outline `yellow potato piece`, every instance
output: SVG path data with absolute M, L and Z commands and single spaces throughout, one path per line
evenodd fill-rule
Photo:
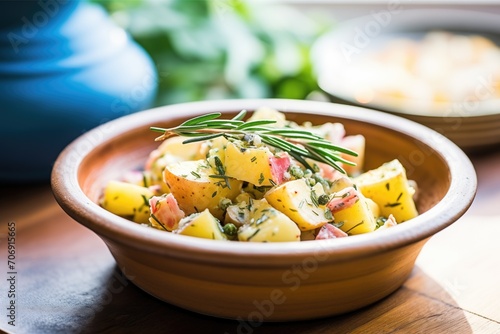
M 353 183 L 352 179 L 346 176 L 340 176 L 342 177 L 335 179 L 331 185 L 330 190 L 329 188 L 330 193 L 335 193 L 340 191 L 345 188 L 354 186 L 353 185 Z
M 379 216 L 380 218 L 380 209 L 377 203 L 372 200 L 373 199 L 367 198 L 365 196 L 364 200 L 366 201 L 370 208 L 376 220 Z
M 249 183 L 245 183 L 242 189 L 245 193 L 249 194 L 252 198 L 256 199 L 260 199 L 264 198 L 265 192 L 271 188 L 269 187 L 260 187 L 256 186 L 253 184 Z
M 242 181 L 237 180 L 230 178 L 214 177 L 218 174 L 213 168 L 209 166 L 206 160 L 199 160 L 197 161 L 186 161 L 174 163 L 167 166 L 164 171 L 164 179 L 170 190 L 178 202 L 180 208 L 188 215 L 209 209 L 212 214 L 218 219 L 222 219 L 224 212 L 219 206 L 220 200 L 223 198 L 234 200 L 241 190 L 242 185 Z
M 272 120 L 276 121 L 275 125 L 271 124 L 268 126 L 280 127 L 284 127 L 287 123 L 285 114 L 275 109 L 268 107 L 261 107 L 256 110 L 248 120 L 248 121 L 261 120 Z
M 357 177 L 353 180 L 363 195 L 377 203 L 380 209 L 380 215 L 386 217 L 392 213 L 398 223 L 404 222 L 417 216 L 418 214 L 413 198 L 414 189 L 409 184 L 406 176 L 406 172 L 400 161 L 396 159 L 382 165 L 378 168 L 366 172 Z
M 348 161 L 355 163 L 357 165 L 353 166 L 347 164 L 343 164 L 342 166 L 348 175 L 352 176 L 360 174 L 363 168 L 364 163 L 366 142 L 364 135 L 350 135 L 344 137 L 340 143 L 340 145 L 344 147 L 352 150 L 359 154 L 356 157 L 343 153 L 340 154 L 342 158 Z
M 104 189 L 104 195 L 101 204 L 103 208 L 115 214 L 132 220 L 138 223 L 148 223 L 150 215 L 149 199 L 155 194 L 148 188 L 137 185 L 119 181 L 113 180 L 108 182 Z
M 223 137 L 218 137 L 203 144 L 206 146 L 207 151 L 205 155 L 207 158 L 208 162 L 212 168 L 216 169 L 221 167 L 221 165 L 224 169 L 225 158 L 225 151 L 227 143 L 227 139 Z
M 203 146 L 201 142 L 197 142 L 185 144 L 183 142 L 190 138 L 178 136 L 176 137 L 172 137 L 165 140 L 156 149 L 151 152 L 145 164 L 145 170 L 150 174 L 150 182 L 161 187 L 162 192 L 169 192 L 168 188 L 163 181 L 163 177 L 162 175 L 163 171 L 167 165 L 179 161 L 196 160 L 204 158 L 205 152 L 203 152 Z
M 182 219 L 179 223 L 179 228 L 173 231 L 173 232 L 178 234 L 201 238 L 219 240 L 227 240 L 226 236 L 223 232 L 222 228 L 218 220 L 210 213 L 208 209 L 206 209 L 200 213 L 196 213 Z
M 265 195 L 265 199 L 275 208 L 282 212 L 296 223 L 302 231 L 312 230 L 317 228 L 332 220 L 331 216 L 325 216 L 325 212 L 329 211 L 325 205 L 319 205 L 317 201 L 318 197 L 325 194 L 321 184 L 317 184 L 312 188 L 307 184 L 305 179 L 297 179 L 282 184 L 269 190 Z
M 295 223 L 285 215 L 271 206 L 264 198 L 260 200 L 250 200 L 248 212 L 249 222 L 240 227 L 238 231 L 238 241 L 264 242 L 277 242 L 300 241 L 301 232 Z
M 187 137 L 177 136 L 166 139 L 162 142 L 158 148 L 158 150 L 162 155 L 167 153 L 176 157 L 180 160 L 186 161 L 187 160 L 195 160 L 203 158 L 203 155 L 201 151 L 202 143 L 200 142 L 196 142 L 184 144 L 183 142 L 190 138 Z
M 275 175 L 273 175 L 270 159 L 273 155 L 271 151 L 266 146 L 258 147 L 243 147 L 233 142 L 228 142 L 225 152 L 225 160 L 226 174 L 229 176 L 239 180 L 246 181 L 257 186 L 272 186 L 278 183 Z
M 376 228 L 376 219 L 372 211 L 370 203 L 364 198 L 362 194 L 358 193 L 359 198 L 354 204 L 339 211 L 333 213 L 334 221 L 337 224 L 342 224 L 339 228 L 350 235 L 362 234 L 374 231 Z

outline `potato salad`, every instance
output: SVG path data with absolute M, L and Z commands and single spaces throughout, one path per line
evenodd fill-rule
M 387 162 L 376 169 L 363 171 L 365 139 L 362 135 L 348 135 L 340 122 L 315 125 L 308 123 L 300 124 L 287 120 L 284 113 L 268 108 L 262 108 L 255 111 L 246 121 L 241 120 L 247 113 L 241 113 L 231 120 L 219 119 L 220 114 L 202 116 L 185 122 L 178 127 L 170 129 L 151 128 L 165 133 L 157 139 L 163 142 L 151 153 L 141 170 L 127 172 L 122 179 L 109 181 L 104 188 L 100 203 L 104 209 L 142 225 L 172 233 L 201 238 L 245 242 L 283 242 L 331 239 L 383 230 L 416 217 L 418 213 L 415 203 L 416 183 L 407 179 L 404 167 L 397 159 Z

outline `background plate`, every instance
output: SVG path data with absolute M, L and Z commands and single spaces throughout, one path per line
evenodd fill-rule
M 379 68 L 368 69 L 360 67 L 358 61 L 371 52 L 379 50 L 390 42 L 399 39 L 421 40 L 430 31 L 443 31 L 458 34 L 469 35 L 474 34 L 484 36 L 500 46 L 500 16 L 489 13 L 448 9 L 417 9 L 407 10 L 400 8 L 394 11 L 386 10 L 345 22 L 318 39 L 312 49 L 312 62 L 321 88 L 330 95 L 332 101 L 371 108 L 388 112 L 411 119 L 434 129 L 448 137 L 466 151 L 489 148 L 500 143 L 500 99 L 488 97 L 474 101 L 459 100 L 451 102 L 437 102 L 384 95 L 376 92 L 377 84 L 387 79 L 387 75 Z M 476 77 L 478 91 L 485 92 L 486 87 L 481 87 L 481 81 L 497 87 L 500 83 L 491 73 L 481 77 Z

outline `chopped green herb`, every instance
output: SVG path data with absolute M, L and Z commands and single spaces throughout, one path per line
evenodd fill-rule
M 342 221 L 338 222 L 333 222 L 332 225 L 338 228 L 341 228 L 344 224 L 344 222 Z
M 141 194 L 141 196 L 143 200 L 143 206 L 149 207 L 149 200 L 145 195 Z
M 210 178 L 221 179 L 223 180 L 215 183 L 215 184 L 223 188 L 227 188 L 231 189 L 229 181 L 229 177 L 222 175 L 211 174 L 207 176 Z
M 248 237 L 247 241 L 249 241 L 254 237 L 260 232 L 260 229 L 258 229 L 249 237 Z
M 310 196 L 311 200 L 315 207 L 318 207 L 319 205 L 318 197 L 315 191 L 316 190 L 312 190 Z
M 298 207 L 300 210 L 302 208 L 305 202 L 305 201 L 306 200 L 302 199 L 299 204 Z M 280 201 L 282 200 L 277 200 Z
M 225 171 L 224 166 L 222 162 L 218 156 L 214 156 L 215 166 L 216 164 L 216 169 L 219 175 L 225 175 Z
M 363 224 L 364 224 L 364 221 L 361 221 L 361 222 L 357 224 L 352 227 L 347 231 L 344 232 L 348 234 L 349 234 L 350 231 Z
M 150 216 L 153 220 L 159 224 L 166 232 L 167 230 L 166 228 L 155 215 L 151 213 Z
M 326 208 L 324 212 L 324 215 L 326 219 L 331 220 L 333 219 L 333 217 L 332 213 L 330 209 Z
M 262 184 L 265 178 L 264 177 L 263 173 L 260 173 L 260 178 L 259 176 L 258 183 L 261 184 Z
M 260 217 L 258 217 L 260 218 L 256 220 L 255 224 L 258 225 L 259 225 L 266 221 L 269 217 L 265 214 L 264 214 Z

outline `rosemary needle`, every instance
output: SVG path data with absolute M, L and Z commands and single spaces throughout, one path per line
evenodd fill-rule
M 295 159 L 306 167 L 312 170 L 311 166 L 307 163 L 306 159 L 311 159 L 315 161 L 327 164 L 339 171 L 345 174 L 346 173 L 339 163 L 343 163 L 351 165 L 355 164 L 341 157 L 339 153 L 344 153 L 348 155 L 354 156 L 358 155 L 355 151 L 336 145 L 322 137 L 309 131 L 303 129 L 287 128 L 278 128 L 271 126 L 277 121 L 269 120 L 256 120 L 245 122 L 243 120 L 246 115 L 246 110 L 243 110 L 231 119 L 220 119 L 221 113 L 211 113 L 195 117 L 188 120 L 173 128 L 150 127 L 152 131 L 164 133 L 155 139 L 158 141 L 174 136 L 192 137 L 183 142 L 187 143 L 207 140 L 222 136 L 239 140 L 243 139 L 246 135 L 251 134 L 258 135 L 261 139 L 263 143 L 288 153 Z

